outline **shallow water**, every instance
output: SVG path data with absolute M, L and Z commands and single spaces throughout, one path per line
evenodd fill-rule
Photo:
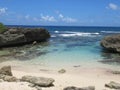
M 107 63 L 105 64 L 97 61 L 99 61 L 107 59 L 110 59 L 118 56 L 120 55 L 112 54 L 112 55 L 103 51 L 99 43 L 100 43 L 100 41 L 104 36 L 112 34 L 120 33 L 120 28 L 116 27 L 62 27 L 50 26 L 52 27 L 46 26 L 42 26 L 50 31 L 51 37 L 48 41 L 48 42 L 39 43 L 36 45 L 25 45 L 21 47 L 17 47 L 5 48 L 1 49 L 0 54 L 1 64 L 2 62 L 7 63 L 9 59 L 10 62 L 15 61 L 14 65 L 16 65 L 17 67 L 18 63 L 22 66 L 31 65 L 35 66 L 38 65 L 38 66 L 40 65 L 52 67 L 71 66 L 79 65 L 82 66 L 89 66 L 98 67 L 96 66 L 104 67 L 119 68 L 120 63 Z M 32 25 L 31 28 L 34 28 Z M 26 27 L 31 27 L 29 26 L 28 26 Z

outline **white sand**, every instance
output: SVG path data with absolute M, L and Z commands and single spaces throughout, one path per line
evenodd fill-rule
M 69 86 L 84 87 L 91 86 L 95 86 L 96 89 L 94 90 L 102 90 L 104 89 L 109 90 L 111 89 L 107 88 L 104 87 L 105 83 L 109 83 L 111 81 L 120 82 L 120 75 L 114 75 L 108 72 L 107 73 L 107 69 L 99 68 L 84 68 L 78 67 L 80 68 L 72 68 L 66 69 L 66 73 L 62 74 L 58 73 L 58 71 L 56 70 L 48 70 L 50 69 L 46 70 L 42 69 L 40 72 L 40 70 L 37 72 L 32 72 L 28 71 L 28 72 L 26 71 L 12 70 L 14 76 L 18 77 L 16 78 L 20 78 L 24 75 L 40 76 L 45 77 L 51 78 L 55 79 L 54 86 L 52 87 L 46 88 L 42 88 L 42 90 L 63 90 L 63 88 Z M 19 83 L 10 83 L 4 82 L 6 83 L 1 82 L 3 83 L 0 83 L 0 90 L 35 90 L 34 88 L 30 88 L 27 83 L 22 83 L 22 85 L 19 81 Z

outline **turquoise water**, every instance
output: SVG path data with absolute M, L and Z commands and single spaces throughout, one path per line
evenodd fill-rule
M 99 61 L 107 59 L 111 59 L 114 58 L 110 56 L 114 56 L 115 57 L 120 55 L 114 55 L 110 53 L 107 53 L 103 51 L 100 45 L 100 41 L 104 36 L 113 34 L 120 33 L 120 28 L 118 27 L 65 27 L 47 26 L 41 26 L 47 29 L 50 33 L 51 34 L 51 38 L 46 42 L 37 44 L 36 46 L 28 45 L 27 45 L 20 47 L 5 48 L 0 52 L 1 58 L 2 60 L 4 57 L 10 60 L 18 62 L 23 65 L 36 65 L 52 66 L 56 67 L 61 66 L 73 66 L 77 65 L 84 66 L 102 66 L 119 67 L 119 63 L 114 62 L 109 64 L 105 64 L 100 62 Z M 28 27 L 34 28 L 34 26 L 25 26 Z M 4 53 L 5 51 L 7 55 L 3 55 Z M 9 53 L 7 52 L 11 52 L 11 54 Z M 14 63 L 16 66 L 17 64 L 16 62 L 16 64 Z M 7 64 L 7 61 L 6 62 Z

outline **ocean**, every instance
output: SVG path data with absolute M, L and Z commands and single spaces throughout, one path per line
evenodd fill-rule
M 118 57 L 119 57 L 119 54 L 111 53 L 104 51 L 100 44 L 101 39 L 108 35 L 116 34 L 120 33 L 120 27 L 89 27 L 71 26 L 18 26 L 17 27 L 18 27 L 37 28 L 35 27 L 39 28 L 40 27 L 45 28 L 50 32 L 51 36 L 51 38 L 46 42 L 38 43 L 37 45 L 33 46 L 31 44 L 29 45 L 25 45 L 21 47 L 15 47 L 5 48 L 1 49 L 0 54 L 1 60 L 2 58 L 1 63 L 14 62 L 14 65 L 17 66 L 18 64 L 21 65 L 25 66 L 30 65 L 36 66 L 36 65 L 40 66 L 57 67 L 83 67 L 87 66 L 94 67 L 100 67 L 98 66 L 105 68 L 103 67 L 114 68 L 120 68 L 120 64 L 118 62 L 104 63 L 103 63 L 99 61 L 111 59 Z M 16 27 L 16 26 L 10 26 L 8 27 Z

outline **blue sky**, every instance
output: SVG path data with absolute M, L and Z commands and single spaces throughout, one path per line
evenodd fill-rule
M 4 24 L 15 25 L 65 25 L 69 26 L 73 25 L 78 26 L 120 26 L 120 0 L 0 0 L 0 22 L 3 22 Z

